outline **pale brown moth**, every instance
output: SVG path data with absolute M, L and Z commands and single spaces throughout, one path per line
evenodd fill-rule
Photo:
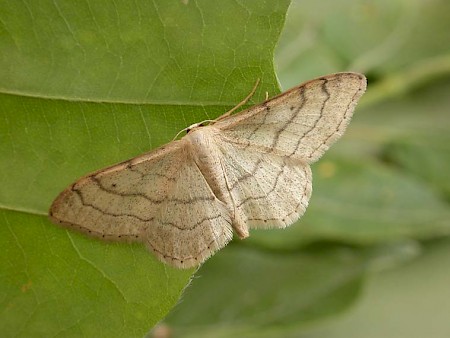
M 175 140 L 150 152 L 83 177 L 63 191 L 55 200 L 50 209 L 50 218 L 54 222 L 102 239 L 144 242 L 161 261 L 179 268 L 189 268 L 200 264 L 232 239 L 233 231 L 241 238 L 248 238 L 250 228 L 285 228 L 297 220 L 305 213 L 312 190 L 311 163 L 315 162 L 344 132 L 351 118 L 357 102 L 366 89 L 366 77 L 356 73 L 337 73 L 311 80 L 262 103 L 233 115 L 228 113 L 204 126 L 197 124 L 190 127 L 187 134 L 179 140 Z

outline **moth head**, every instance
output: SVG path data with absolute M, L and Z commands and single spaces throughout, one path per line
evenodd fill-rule
M 204 126 L 206 122 L 207 121 L 202 121 L 204 122 L 201 122 L 193 124 L 186 128 L 186 134 L 187 134 L 193 130 L 193 129 Z

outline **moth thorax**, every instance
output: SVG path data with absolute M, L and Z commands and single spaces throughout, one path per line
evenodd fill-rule
M 216 163 L 219 159 L 219 151 L 217 147 L 217 141 L 213 138 L 217 137 L 217 133 L 215 129 L 211 127 L 204 127 L 200 128 L 197 128 L 191 131 L 186 137 L 190 145 L 191 150 L 194 158 L 198 165 L 206 164 L 211 164 Z

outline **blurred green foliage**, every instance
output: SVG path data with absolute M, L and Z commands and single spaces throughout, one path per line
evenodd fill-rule
M 447 337 L 449 333 L 450 294 L 448 265 L 450 260 L 449 162 L 450 50 L 448 42 L 450 4 L 442 0 L 355 1 L 349 0 L 310 2 L 290 2 L 234 1 L 136 1 L 132 3 L 103 1 L 26 3 L 6 0 L 0 1 L 2 30 L 0 34 L 0 246 L 0 332 L 2 336 L 141 336 L 173 310 L 156 331 L 168 331 L 176 337 L 362 337 Z M 249 240 L 235 241 L 200 267 L 178 305 L 174 307 L 194 271 L 177 271 L 158 262 L 140 245 L 103 243 L 53 226 L 44 215 L 56 193 L 84 173 L 130 158 L 171 140 L 177 131 L 196 121 L 220 115 L 242 99 L 258 77 L 263 81 L 252 101 L 259 102 L 267 91 L 272 96 L 278 92 L 277 76 L 284 90 L 321 74 L 349 70 L 363 72 L 369 77 L 369 87 L 345 136 L 314 167 L 314 193 L 305 217 L 286 230 L 253 231 Z M 273 55 L 276 44 L 275 60 L 277 75 L 273 71 Z

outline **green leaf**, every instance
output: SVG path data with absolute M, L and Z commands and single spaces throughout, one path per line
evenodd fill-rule
M 376 337 L 395 338 L 427 337 L 446 338 L 449 332 L 450 294 L 450 271 L 448 267 L 450 263 L 450 242 L 448 238 L 427 243 L 423 248 L 423 253 L 416 260 L 395 269 L 376 274 L 368 282 L 363 296 L 355 307 L 346 315 L 327 322 L 322 322 L 291 335 L 283 335 L 292 337 L 343 338 Z
M 359 292 L 368 257 L 362 251 L 343 246 L 311 248 L 302 252 L 267 252 L 240 245 L 231 245 L 206 262 L 198 272 L 198 277 L 190 288 L 186 290 L 182 301 L 166 319 L 166 323 L 179 337 L 223 337 L 256 335 L 282 327 L 300 326 L 306 322 L 341 311 L 352 303 Z
M 172 140 L 177 132 L 195 122 L 216 117 L 235 105 L 247 95 L 259 77 L 262 81 L 253 99 L 258 102 L 268 91 L 272 96 L 279 91 L 273 68 L 273 50 L 283 24 L 288 0 L 273 3 L 222 1 L 219 8 L 211 1 L 139 1 L 118 3 L 108 1 L 23 3 L 12 1 L 2 1 L 0 15 L 4 34 L 0 36 L 0 170 L 0 204 L 2 215 L 0 226 L 2 246 L 0 287 L 3 291 L 0 317 L 0 330 L 10 336 L 51 335 L 96 336 L 140 336 L 165 316 L 189 281 L 193 271 L 175 270 L 160 263 L 141 245 L 103 243 L 59 228 L 45 218 L 49 205 L 58 192 L 82 175 L 140 154 Z
M 438 192 L 450 202 L 450 183 L 448 179 L 448 174 L 450 171 L 450 136 L 448 132 L 441 133 L 437 133 L 418 138 L 417 137 L 394 140 L 385 147 L 385 152 L 383 155 L 386 160 L 422 180 L 431 186 L 434 190 Z
M 0 213 L 1 224 L 0 231 L 0 259 L 1 263 L 0 284 L 2 290 L 0 324 L 0 332 L 6 336 L 112 336 L 143 336 L 156 321 L 164 316 L 176 302 L 192 271 L 181 271 L 162 265 L 137 245 L 112 244 L 106 245 L 98 241 L 92 241 L 84 236 L 51 226 L 46 218 L 19 212 L 3 210 Z
M 447 34 L 450 8 L 450 3 L 445 0 L 439 0 L 428 3 L 420 0 L 402 1 L 381 0 L 374 2 L 364 2 L 352 0 L 320 1 L 307 1 L 294 1 L 290 9 L 288 18 L 276 52 L 277 67 L 281 81 L 287 88 L 296 84 L 300 75 L 304 79 L 345 69 L 376 75 L 376 79 L 388 83 L 393 76 L 397 78 L 395 85 L 406 91 L 417 82 L 424 82 L 425 79 L 450 73 L 448 38 Z M 407 79 L 403 76 L 406 69 L 422 76 Z M 422 73 L 423 68 L 429 73 Z
M 260 90 L 276 90 L 275 76 L 271 68 L 274 46 L 284 21 L 284 16 L 289 2 L 264 3 L 254 0 L 241 3 L 233 1 L 222 2 L 218 11 L 217 4 L 210 1 L 191 1 L 186 4 L 181 1 L 144 1 L 112 3 L 104 0 L 79 3 L 46 1 L 28 5 L 12 0 L 2 2 L 2 24 L 6 31 L 1 40 L 3 55 L 0 65 L 0 88 L 5 92 L 21 95 L 101 102 L 118 102 L 185 105 L 192 104 L 203 106 L 214 103 L 234 105 L 256 80 L 259 75 L 263 84 Z
M 329 317 L 349 308 L 360 294 L 368 267 L 392 267 L 410 260 L 417 255 L 417 246 L 413 243 L 399 243 L 368 248 L 357 248 L 336 244 L 323 244 L 311 246 L 302 250 L 263 251 L 254 247 L 233 244 L 224 249 L 222 253 L 211 258 L 198 272 L 194 284 L 183 294 L 183 299 L 159 328 L 172 332 L 174 337 L 284 337 L 293 332 L 292 337 L 297 337 L 298 333 L 324 318 Z

